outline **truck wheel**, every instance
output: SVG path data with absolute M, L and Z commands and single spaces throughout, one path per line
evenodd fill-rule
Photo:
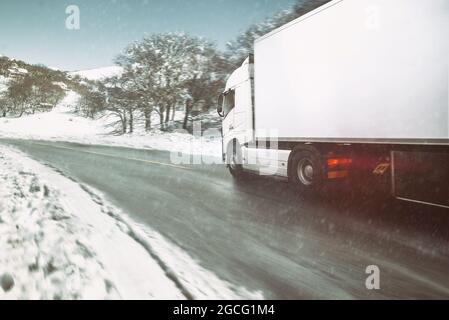
M 236 178 L 240 178 L 243 174 L 242 157 L 241 147 L 238 144 L 236 140 L 234 140 L 233 143 L 229 144 L 228 149 L 227 156 L 228 154 L 228 167 L 230 172 L 232 176 Z
M 320 192 L 324 183 L 324 178 L 323 174 L 324 170 L 319 152 L 313 147 L 304 146 L 293 150 L 293 154 L 291 158 L 289 170 L 289 180 L 301 194 L 309 195 Z

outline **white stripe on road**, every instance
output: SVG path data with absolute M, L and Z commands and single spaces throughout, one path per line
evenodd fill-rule
M 186 170 L 191 170 L 191 168 L 183 166 L 172 164 L 161 162 L 149 160 L 135 158 L 125 157 L 118 156 L 104 153 L 89 151 L 81 150 L 73 148 L 65 147 L 61 146 L 57 146 L 49 144 L 39 143 L 34 143 L 32 144 L 48 147 L 63 149 L 80 152 L 90 154 L 103 156 L 120 159 L 142 162 L 149 164 L 165 166 Z

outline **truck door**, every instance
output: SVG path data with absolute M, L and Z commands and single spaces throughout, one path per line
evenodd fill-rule
M 227 142 L 232 134 L 232 133 L 234 129 L 234 123 L 235 101 L 235 91 L 234 89 L 230 89 L 224 94 L 223 107 L 223 114 L 224 118 L 223 123 L 223 129 L 222 127 L 223 132 L 224 142 Z M 226 143 L 225 146 L 227 145 Z
M 234 122 L 234 126 L 235 134 L 237 138 L 241 143 L 248 142 L 251 137 L 252 136 L 248 137 L 248 133 L 250 133 L 252 128 L 252 91 L 251 83 L 250 79 L 248 79 L 239 85 L 235 90 L 235 101 Z

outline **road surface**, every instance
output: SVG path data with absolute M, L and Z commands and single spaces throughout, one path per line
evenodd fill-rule
M 261 177 L 255 177 L 235 182 L 222 165 L 171 165 L 169 152 L 55 142 L 16 140 L 0 140 L 4 144 L 15 146 L 35 159 L 59 169 L 79 182 L 100 190 L 112 203 L 126 212 L 136 221 L 150 226 L 187 252 L 202 266 L 224 280 L 252 291 L 261 291 L 266 299 L 279 299 L 328 298 L 332 299 L 365 298 L 449 298 L 449 210 L 385 200 L 377 197 L 364 197 L 362 193 L 352 194 L 347 190 L 336 190 L 337 196 L 305 200 L 297 196 L 285 182 Z M 380 268 L 380 290 L 367 290 L 365 283 L 367 277 L 366 268 L 373 264 Z

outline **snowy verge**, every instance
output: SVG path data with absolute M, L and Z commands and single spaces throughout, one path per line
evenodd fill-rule
M 180 248 L 166 239 L 156 231 L 147 226 L 135 222 L 123 212 L 104 203 L 103 197 L 99 196 L 100 192 L 87 187 L 83 185 L 83 189 L 87 191 L 92 197 L 94 201 L 104 206 L 104 212 L 113 217 L 122 224 L 126 228 L 129 235 L 133 237 L 137 242 L 141 243 L 160 264 L 166 272 L 174 281 L 188 299 L 196 299 L 205 300 L 209 299 L 220 300 L 237 300 L 241 299 L 260 300 L 265 299 L 261 291 L 252 292 L 243 287 L 234 285 L 219 278 L 212 272 L 201 267 L 198 262 Z
M 224 281 L 211 272 L 201 267 L 192 257 L 149 227 L 137 224 L 125 214 L 108 203 L 99 192 L 66 177 L 61 173 L 35 161 L 15 149 L 0 146 L 0 243 L 0 283 L 3 275 L 13 278 L 14 284 L 10 290 L 0 289 L 0 299 L 183 299 L 263 299 L 262 292 L 252 292 Z
M 181 299 L 185 297 L 160 267 L 137 242 L 122 231 L 117 221 L 104 214 L 99 206 L 76 184 L 67 179 L 7 148 L 0 146 L 0 278 L 2 283 L 0 287 L 0 299 Z M 46 178 L 60 178 L 65 187 L 63 193 L 51 185 Z M 43 171 L 45 178 L 40 177 Z

